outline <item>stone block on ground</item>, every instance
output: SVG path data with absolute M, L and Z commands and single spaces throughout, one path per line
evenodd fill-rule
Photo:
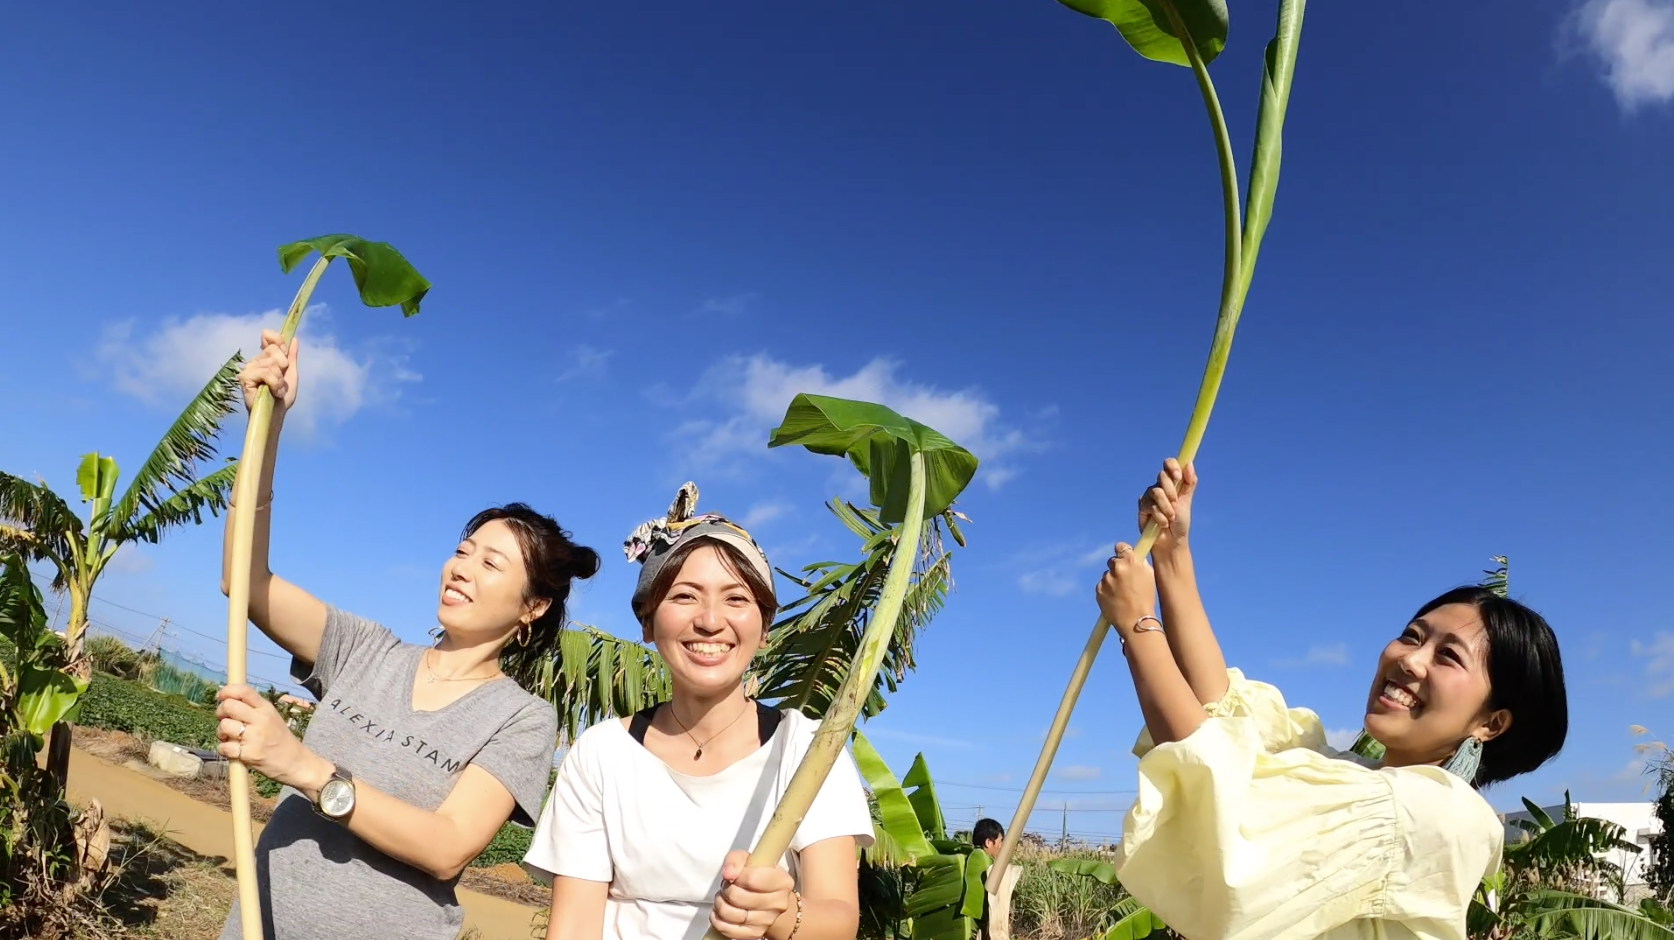
M 148 757 L 148 763 L 159 770 L 172 776 L 183 778 L 192 778 L 197 776 L 202 767 L 203 761 L 183 747 L 163 741 L 152 742 Z

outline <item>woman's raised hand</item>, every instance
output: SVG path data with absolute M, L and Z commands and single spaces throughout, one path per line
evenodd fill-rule
M 1118 543 L 1095 592 L 1099 607 L 1106 620 L 1126 637 L 1142 619 L 1154 616 L 1156 592 L 1155 574 L 1149 562 L 1140 556 L 1127 543 Z
M 727 855 L 722 869 L 723 888 L 716 898 L 710 919 L 712 927 L 724 936 L 736 940 L 757 940 L 768 936 L 769 928 L 795 906 L 794 881 L 789 873 L 777 867 L 747 867 L 748 851 L 736 850 Z
M 266 385 L 274 399 L 276 414 L 282 413 L 294 403 L 297 391 L 297 364 L 298 342 L 293 337 L 287 345 L 281 344 L 279 334 L 271 330 L 263 330 L 260 339 L 261 349 L 258 355 L 248 360 L 240 371 L 238 378 L 247 412 L 253 409 L 260 388 Z
M 1138 509 L 1138 526 L 1143 531 L 1153 520 L 1159 526 L 1159 534 L 1152 551 L 1154 555 L 1165 555 L 1186 544 L 1190 523 L 1192 499 L 1197 483 L 1195 468 L 1189 463 L 1183 466 L 1174 458 L 1168 458 L 1158 476 L 1157 484 L 1147 489 L 1140 499 Z

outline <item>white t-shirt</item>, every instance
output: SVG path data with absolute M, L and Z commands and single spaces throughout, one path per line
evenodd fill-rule
M 584 731 L 566 754 L 524 860 L 530 874 L 547 884 L 555 875 L 608 883 L 603 940 L 699 940 L 707 929 L 726 853 L 753 847 L 811 742 L 818 723 L 793 710 L 786 710 L 773 737 L 756 751 L 715 775 L 696 777 L 676 772 L 633 738 L 619 719 L 607 720 Z M 808 846 L 830 838 L 853 836 L 862 847 L 872 844 L 872 823 L 858 771 L 846 749 L 837 761 L 800 826 L 780 867 L 797 876 L 796 856 Z

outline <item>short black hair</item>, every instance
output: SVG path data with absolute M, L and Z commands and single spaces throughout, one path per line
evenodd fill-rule
M 972 843 L 976 848 L 981 848 L 990 840 L 1004 837 L 1004 831 L 1000 823 L 994 819 L 985 817 L 976 822 L 972 831 Z
M 1484 745 L 1480 765 L 1472 784 L 1479 789 L 1530 772 L 1557 756 L 1566 742 L 1568 726 L 1567 694 L 1557 638 L 1545 619 L 1527 606 L 1481 586 L 1465 586 L 1448 591 L 1420 608 L 1413 621 L 1447 604 L 1469 604 L 1482 619 L 1487 640 L 1486 660 L 1490 690 L 1487 708 L 1492 710 L 1507 709 L 1513 719 L 1506 731 Z

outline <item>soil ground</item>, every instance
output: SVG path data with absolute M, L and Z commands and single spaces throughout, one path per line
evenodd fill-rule
M 209 783 L 218 783 L 225 806 L 225 782 L 177 780 L 116 763 L 94 751 L 131 761 L 131 745 L 111 736 L 84 751 L 85 737 L 78 731 L 70 769 L 70 799 L 78 805 L 97 797 L 110 818 L 127 822 L 114 828 L 127 855 L 135 844 L 152 843 L 152 851 L 139 854 L 130 865 L 130 888 L 121 892 L 131 907 L 149 909 L 129 911 L 122 919 L 138 925 L 137 934 L 183 940 L 211 940 L 218 935 L 235 890 L 231 867 L 232 827 L 230 812 L 201 799 Z M 467 935 L 483 940 L 528 940 L 537 907 L 463 887 L 458 892 L 465 911 Z M 512 873 L 486 869 L 473 874 L 476 883 L 496 886 L 496 894 L 539 894 L 525 876 L 522 887 L 506 879 Z M 132 890 L 149 886 L 156 891 Z

